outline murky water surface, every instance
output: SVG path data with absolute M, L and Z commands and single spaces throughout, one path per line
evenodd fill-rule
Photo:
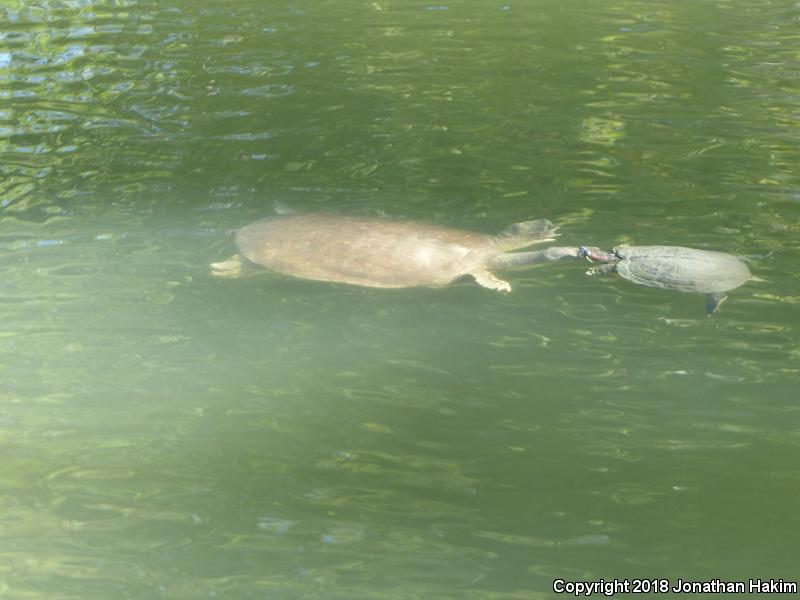
M 0 11 L 0 593 L 10 598 L 443 598 L 551 598 L 551 581 L 647 577 L 695 579 L 796 578 L 800 449 L 799 184 L 798 5 L 760 2 L 426 2 L 4 1 Z M 758 256 L 749 266 L 761 280 L 734 290 L 718 315 L 708 318 L 700 296 L 640 287 L 615 276 L 589 279 L 578 261 L 505 274 L 515 289 L 506 296 L 466 283 L 442 289 L 379 290 L 305 281 L 268 274 L 232 281 L 209 278 L 207 265 L 234 253 L 230 231 L 271 213 L 277 201 L 293 210 L 401 217 L 493 234 L 513 222 L 545 217 L 560 225 L 564 245 L 673 244 Z

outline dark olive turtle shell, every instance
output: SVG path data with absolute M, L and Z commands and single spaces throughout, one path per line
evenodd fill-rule
M 615 267 L 618 274 L 624 278 L 641 285 L 687 292 L 710 293 L 724 292 L 738 287 L 752 278 L 747 264 L 741 259 L 726 253 L 673 246 L 621 246 L 613 249 L 619 260 Z

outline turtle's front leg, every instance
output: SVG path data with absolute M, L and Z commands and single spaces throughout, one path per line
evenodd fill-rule
M 719 292 L 715 292 L 708 295 L 706 301 L 706 310 L 709 315 L 715 314 L 719 309 L 720 305 L 727 299 L 727 295 L 723 293 Z
M 616 267 L 616 262 L 610 262 L 593 267 L 586 271 L 586 275 L 589 276 L 603 275 L 612 272 Z
M 470 273 L 478 284 L 487 288 L 507 293 L 511 291 L 511 284 L 498 278 L 488 271 L 482 270 Z

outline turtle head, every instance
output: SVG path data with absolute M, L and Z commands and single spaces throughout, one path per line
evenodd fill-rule
M 616 253 L 609 253 L 596 247 L 579 246 L 579 257 L 585 258 L 591 262 L 608 262 L 617 258 Z
M 621 246 L 616 246 L 612 249 L 613 257 L 614 258 L 620 259 L 624 258 L 626 254 L 629 247 L 628 245 L 619 245 Z

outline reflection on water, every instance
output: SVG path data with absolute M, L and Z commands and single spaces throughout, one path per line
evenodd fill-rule
M 275 4 L 256 2 L 6 2 L 0 9 L 0 305 L 4 324 L 0 333 L 0 590 L 9 597 L 548 598 L 552 579 L 790 577 L 794 554 L 785 533 L 796 527 L 798 338 L 796 257 L 798 248 L 795 37 L 798 9 L 744 2 L 568 4 Z M 546 216 L 561 226 L 560 245 L 673 244 L 758 256 L 750 268 L 761 280 L 732 291 L 720 314 L 706 318 L 700 296 L 643 288 L 617 278 L 588 279 L 583 265 L 560 264 L 506 274 L 515 291 L 506 297 L 465 283 L 442 289 L 377 290 L 310 282 L 267 274 L 231 282 L 210 279 L 207 266 L 232 254 L 231 230 L 268 214 L 277 201 L 298 210 L 406 217 L 493 234 L 512 223 Z

